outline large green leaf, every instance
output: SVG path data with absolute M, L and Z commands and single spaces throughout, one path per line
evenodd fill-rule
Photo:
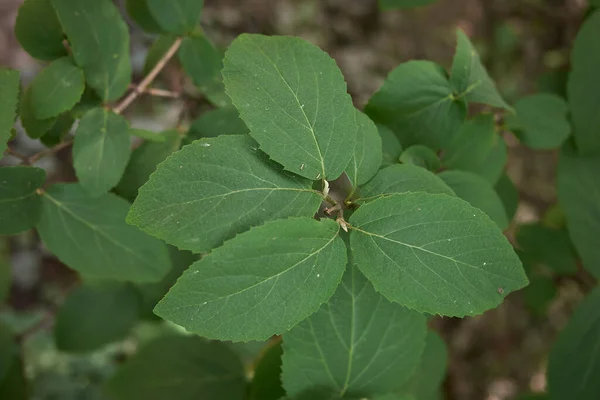
M 144 346 L 115 373 L 107 383 L 107 391 L 114 400 L 162 400 L 166 399 L 189 400 L 243 400 L 246 389 L 244 370 L 239 358 L 224 343 L 210 342 L 196 336 L 162 336 Z
M 16 166 L 14 167 L 4 167 L 0 168 L 0 234 L 16 234 L 32 228 L 36 225 L 40 218 L 41 204 L 40 197 L 36 192 L 44 183 L 46 175 L 44 170 L 34 167 Z
M 432 331 L 428 331 L 426 336 L 425 347 L 418 366 L 415 372 L 404 389 L 415 396 L 419 400 L 427 400 L 434 399 L 435 394 L 443 382 L 445 377 L 448 364 L 448 351 L 444 342 L 438 334 Z
M 421 167 L 433 172 L 437 171 L 441 166 L 440 160 L 435 152 L 429 148 L 425 146 L 421 145 L 413 145 L 405 150 L 400 156 L 399 161 L 404 164 L 409 164 Z
M 505 118 L 507 127 L 515 133 L 523 144 L 534 149 L 551 149 L 560 147 L 571 133 L 571 127 L 567 118 L 568 110 L 568 105 L 562 98 L 556 95 L 540 93 L 532 95 L 519 99 L 515 105 L 516 114 L 509 115 Z
M 424 316 L 387 300 L 374 290 L 370 282 L 354 267 L 349 265 L 343 279 L 334 296 L 313 315 L 284 335 L 282 376 L 284 387 L 292 398 L 310 390 L 314 400 L 325 400 L 343 398 L 362 398 L 388 392 L 402 385 L 408 380 L 418 363 L 425 344 L 426 320 Z
M 382 163 L 382 142 L 376 125 L 364 114 L 357 110 L 356 113 L 356 120 L 359 128 L 357 134 L 356 145 L 350 163 L 346 169 L 346 173 L 352 184 L 355 188 L 369 181 L 378 171 Z
M 381 124 L 377 124 L 377 128 L 381 139 L 382 145 L 382 153 L 383 160 L 382 165 L 383 167 L 399 163 L 399 158 L 403 150 L 399 140 L 392 130 Z
M 578 156 L 572 148 L 564 148 L 559 161 L 557 184 L 559 201 L 566 217 L 569 234 L 577 251 L 581 257 L 584 267 L 598 279 L 600 279 L 600 248 L 597 240 L 600 234 L 600 174 L 600 156 Z
M 254 374 L 250 388 L 250 400 L 280 400 L 286 393 L 282 386 L 281 377 L 282 353 L 282 345 L 280 343 L 270 346 L 263 354 L 254 370 Z
M 25 0 L 19 9 L 15 24 L 15 35 L 21 46 L 25 50 L 33 57 L 44 60 L 53 60 L 61 57 L 67 55 L 67 51 L 63 43 L 63 31 L 50 0 Z
M 508 227 L 509 221 L 502 201 L 490 183 L 483 178 L 471 172 L 459 171 L 444 171 L 438 175 L 455 193 L 459 197 L 468 202 L 473 206 L 478 208 L 486 213 L 503 230 Z
M 138 319 L 139 302 L 136 291 L 127 284 L 113 284 L 94 286 L 80 286 L 70 293 L 57 313 L 54 331 L 56 345 L 59 350 L 70 352 L 86 352 L 98 349 L 107 344 L 125 338 Z
M 184 38 L 178 53 L 178 56 L 182 66 L 187 75 L 191 77 L 192 81 L 202 94 L 216 106 L 223 107 L 231 103 L 230 98 L 226 95 L 221 75 L 223 53 L 215 48 L 203 33 L 198 35 L 190 36 Z
M 75 65 L 69 57 L 64 57 L 56 60 L 51 63 L 35 77 L 31 85 L 31 104 L 35 118 L 42 120 L 51 118 L 71 109 L 79 102 L 83 93 L 85 86 L 83 71 Z
M 166 246 L 158 240 L 148 236 L 133 227 L 126 224 L 125 219 L 129 206 L 127 201 L 112 194 L 107 194 L 98 198 L 93 198 L 80 186 L 76 184 L 53 185 L 43 196 L 42 216 L 38 225 L 38 232 L 47 248 L 69 267 L 79 272 L 86 278 L 101 279 L 112 279 L 122 281 L 151 282 L 160 280 L 170 269 L 170 263 Z
M 234 341 L 265 340 L 275 334 L 283 333 L 317 310 L 321 304 L 329 299 L 339 284 L 346 262 L 345 244 L 338 236 L 339 225 L 332 220 L 327 219 L 320 222 L 310 218 L 291 218 L 272 221 L 243 233 L 230 240 L 190 267 L 177 282 L 155 309 L 156 314 L 204 337 Z
M 73 147 L 73 163 L 75 171 L 81 185 L 94 197 L 101 196 L 117 185 L 123 175 L 131 154 L 130 145 L 131 140 L 128 131 L 129 127 L 126 119 L 103 108 L 96 108 L 87 112 L 82 118 L 77 129 Z
M 417 193 L 405 193 L 386 196 L 361 206 L 350 218 L 352 250 L 356 264 L 373 284 L 375 289 L 391 300 L 422 312 L 452 316 L 476 315 L 497 306 L 506 295 L 525 286 L 528 282 L 519 259 L 498 227 L 481 211 L 459 198 L 441 194 Z
M 105 101 L 114 101 L 123 95 L 131 81 L 130 42 L 127 26 L 120 14 L 118 9 L 111 0 L 82 1 L 78 0 L 51 0 L 63 29 L 67 36 L 76 63 L 83 69 L 87 82 L 99 95 Z
M 549 228 L 539 224 L 528 224 L 524 225 L 520 225 L 516 235 L 516 239 L 521 249 L 526 252 L 529 258 L 543 264 L 558 274 L 573 274 L 577 272 L 577 255 L 566 230 Z
M 472 172 L 481 176 L 493 185 L 499 180 L 503 172 L 507 162 L 507 148 L 506 144 L 502 138 L 496 131 L 493 114 L 480 114 L 475 117 L 465 122 L 458 133 L 443 152 L 442 161 L 443 166 L 449 169 L 453 169 Z
M 379 5 L 382 10 L 386 10 L 404 8 L 410 8 L 423 6 L 431 4 L 436 2 L 439 0 L 379 0 Z
M 550 399 L 555 400 L 569 399 L 574 400 L 583 400 L 596 399 L 600 397 L 600 380 L 596 378 L 600 375 L 600 360 L 598 353 L 600 346 L 600 287 L 590 292 L 577 308 L 563 332 L 561 332 L 550 353 L 548 371 L 548 380 Z
M 187 134 L 184 139 L 184 143 L 188 144 L 195 140 L 205 137 L 215 137 L 224 134 L 244 134 L 249 132 L 248 128 L 239 117 L 239 112 L 231 106 L 211 110 L 204 113 L 192 123 Z
M 382 195 L 398 193 L 411 192 L 443 193 L 450 195 L 454 195 L 454 191 L 437 176 L 431 172 L 423 168 L 412 165 L 402 164 L 397 164 L 385 168 L 381 170 L 365 185 L 360 188 L 359 195 L 360 193 L 359 201 L 362 202 L 372 200 Z
M 457 47 L 453 62 L 450 81 L 455 92 L 460 97 L 464 97 L 470 102 L 480 103 L 508 110 L 512 109 L 504 100 L 498 91 L 494 82 L 488 74 L 480 59 L 479 55 L 467 36 L 461 29 L 457 29 Z
M 11 136 L 11 130 L 14 124 L 16 115 L 16 111 L 19 99 L 20 82 L 19 77 L 19 72 L 7 69 L 0 69 L 0 158 L 2 158 L 3 154 L 7 147 L 7 143 Z
M 313 216 L 322 200 L 320 194 L 311 189 L 311 182 L 285 172 L 258 149 L 258 145 L 247 135 L 223 135 L 218 137 L 199 140 L 185 147 L 165 160 L 140 190 L 127 218 L 129 222 L 177 247 L 198 252 L 205 252 L 239 233 L 268 220 L 296 216 Z
M 600 54 L 598 40 L 600 36 L 600 10 L 596 10 L 587 18 L 576 37 L 571 55 L 571 71 L 568 78 L 567 91 L 569 105 L 573 124 L 575 141 L 579 152 L 583 154 L 597 153 L 600 148 L 600 101 L 600 97 L 596 94 L 600 93 L 600 76 L 597 71 L 600 70 Z
M 183 35 L 193 30 L 199 21 L 203 6 L 203 0 L 146 0 L 150 13 L 159 26 L 165 31 L 176 34 Z
M 405 148 L 415 144 L 421 144 L 436 149 L 445 147 L 457 132 L 466 116 L 467 111 L 465 101 L 457 100 L 446 74 L 442 67 L 435 63 L 428 61 L 410 61 L 400 65 L 391 72 L 378 92 L 373 95 L 365 108 L 365 112 L 376 122 L 390 127 L 398 134 L 401 142 Z
M 128 15 L 145 31 L 151 33 L 161 33 L 162 29 L 151 14 L 149 9 L 147 0 L 125 0 L 125 5 Z
M 344 172 L 353 154 L 357 128 L 352 100 L 346 91 L 346 83 L 334 60 L 326 53 L 317 47 L 299 38 L 287 37 L 268 37 L 260 35 L 242 34 L 230 46 L 225 55 L 223 74 L 226 90 L 250 131 L 251 136 L 259 143 L 262 150 L 288 170 L 310 179 L 336 179 Z

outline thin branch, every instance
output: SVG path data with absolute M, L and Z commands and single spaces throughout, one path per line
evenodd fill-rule
M 52 154 L 54 154 L 72 145 L 73 139 L 71 138 L 60 143 L 51 148 L 46 149 L 39 152 L 33 155 L 28 159 L 27 164 L 33 164 L 40 159 Z
M 150 88 L 146 88 L 145 90 L 141 91 L 139 89 L 136 85 L 131 84 L 129 87 L 130 89 L 139 91 L 141 94 L 145 94 L 158 97 L 172 98 L 177 99 L 181 97 L 181 94 L 176 92 L 162 89 Z
M 29 162 L 29 160 L 27 156 L 10 148 L 9 147 L 6 151 L 6 153 L 21 160 L 23 163 L 28 164 Z
M 154 67 L 136 88 L 115 107 L 113 109 L 113 113 L 119 114 L 123 112 L 141 93 L 145 91 L 171 58 L 175 55 L 181 44 L 183 38 L 178 37 L 172 45 Z

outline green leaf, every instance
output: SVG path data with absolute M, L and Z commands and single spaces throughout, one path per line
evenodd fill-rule
M 106 193 L 112 188 L 117 185 L 123 175 L 131 154 L 130 145 L 131 140 L 128 131 L 129 127 L 126 119 L 102 108 L 96 108 L 89 111 L 82 117 L 76 132 L 73 148 L 73 165 L 81 186 L 87 190 L 92 197 L 97 197 Z
M 145 32 L 152 33 L 161 33 L 162 29 L 151 14 L 146 0 L 125 0 L 125 6 L 128 14 L 134 22 L 135 21 Z
M 74 117 L 69 113 L 65 113 L 56 118 L 54 123 L 50 129 L 39 139 L 44 145 L 48 147 L 52 147 L 62 142 L 65 137 L 70 131 L 75 121 Z
M 600 90 L 600 77 L 597 72 L 600 68 L 600 53 L 598 49 L 598 37 L 600 37 L 600 10 L 595 10 L 584 22 L 575 40 L 571 54 L 571 71 L 568 79 L 567 90 L 568 100 L 572 118 L 574 135 L 579 153 L 584 154 L 591 154 L 600 150 L 600 114 L 598 110 L 600 106 L 600 100 L 597 94 Z
M 34 111 L 32 103 L 33 97 L 33 92 L 31 84 L 25 90 L 19 104 L 19 116 L 28 136 L 33 139 L 38 139 L 48 133 L 57 121 L 57 118 L 51 118 L 44 120 L 40 120 L 35 117 Z
M 420 144 L 436 149 L 445 147 L 458 131 L 467 113 L 466 103 L 462 100 L 457 100 L 443 68 L 434 62 L 426 61 L 410 61 L 400 65 L 389 74 L 382 87 L 371 98 L 365 109 L 366 114 L 373 119 L 376 123 L 388 126 L 398 134 L 401 142 L 404 147 Z
M 430 171 L 435 172 L 441 167 L 441 163 L 437 155 L 434 151 L 427 147 L 422 145 L 413 145 L 404 151 L 401 155 L 399 159 L 403 164 L 409 164 L 424 168 Z
M 581 302 L 573 314 L 565 329 L 561 332 L 554 344 L 549 356 L 548 379 L 550 398 L 554 400 L 564 399 L 577 400 L 586 400 L 600 397 L 600 380 L 596 379 L 600 374 L 600 359 L 597 352 L 600 347 L 600 288 L 596 288 Z
M 85 87 L 85 82 L 82 70 L 75 65 L 73 63 L 69 57 L 63 57 L 52 62 L 35 77 L 31 85 L 31 105 L 35 118 L 40 120 L 49 119 L 69 110 L 77 104 L 81 98 Z
M 12 332 L 5 326 L 0 323 L 0 398 L 14 400 L 28 400 L 26 391 L 27 383 L 23 375 L 24 369 L 19 352 L 19 347 L 15 341 Z
M 181 143 L 181 136 L 177 130 L 170 130 L 162 133 L 161 136 L 164 140 L 163 142 L 145 142 L 133 151 L 131 158 L 119 183 L 115 189 L 117 194 L 131 201 L 133 201 L 137 195 L 140 187 L 147 182 L 151 174 L 155 171 L 158 164 L 163 161 L 172 153 L 178 150 Z
M 129 206 L 127 201 L 112 194 L 107 194 L 98 198 L 93 198 L 80 186 L 76 184 L 53 185 L 43 196 L 42 216 L 38 225 L 38 232 L 47 248 L 69 267 L 79 272 L 86 278 L 141 282 L 151 282 L 161 280 L 170 268 L 170 264 L 166 246 L 158 240 L 148 236 L 133 227 L 126 224 L 125 219 Z
M 519 203 L 519 194 L 517 189 L 511 179 L 504 172 L 496 184 L 494 188 L 501 200 L 503 205 L 509 221 L 513 220 L 516 214 Z
M 111 0 L 98 0 L 81 2 L 80 0 L 51 0 L 63 28 L 68 38 L 76 63 L 83 69 L 86 80 L 105 102 L 116 100 L 124 94 L 131 81 L 131 66 L 129 49 L 130 41 L 127 26 L 120 14 L 118 9 Z
M 205 36 L 205 34 L 185 37 L 178 52 L 178 56 L 182 66 L 187 75 L 191 77 L 193 83 L 206 98 L 216 106 L 223 107 L 231 104 L 231 101 L 226 94 L 221 75 L 223 53 L 215 48 Z
M 356 120 L 358 125 L 358 129 L 355 148 L 351 159 L 346 171 L 351 183 L 355 188 L 369 181 L 378 171 L 382 163 L 382 144 L 377 127 L 366 115 L 357 110 L 356 113 Z
M 33 167 L 17 166 L 12 167 L 0 167 L 0 234 L 7 234 L 11 235 L 26 231 L 34 227 L 40 218 L 40 214 L 41 204 L 40 199 L 36 191 L 41 188 L 45 181 L 46 175 L 43 169 Z
M 393 131 L 383 125 L 377 124 L 377 128 L 381 139 L 382 145 L 382 153 L 383 159 L 382 166 L 385 167 L 390 165 L 397 164 L 400 156 L 403 150 L 399 140 Z
M 163 143 L 168 140 L 166 135 L 162 133 L 159 133 L 143 129 L 131 128 L 127 131 L 131 136 L 135 136 L 144 139 L 149 142 L 161 142 Z
M 507 161 L 507 146 L 503 139 L 496 131 L 493 114 L 480 114 L 465 122 L 458 133 L 443 152 L 442 165 L 446 168 L 472 172 L 481 176 L 493 185 L 499 180 L 505 168 Z
M 10 139 L 11 135 L 11 130 L 14 124 L 16 115 L 16 111 L 19 99 L 20 83 L 18 71 L 7 69 L 0 69 L 0 158 L 2 158 L 3 154 L 7 147 L 7 143 Z
M 195 140 L 205 137 L 216 137 L 222 134 L 244 134 L 249 133 L 248 128 L 240 118 L 237 110 L 233 107 L 224 107 L 205 112 L 197 119 L 191 125 L 188 133 L 184 139 L 184 143 L 188 144 Z
M 448 361 L 449 357 L 446 345 L 440 336 L 436 333 L 432 331 L 428 331 L 425 341 L 425 347 L 419 364 L 415 372 L 406 386 L 406 390 L 415 396 L 419 400 L 433 399 L 437 391 L 443 383 L 448 365 Z
M 53 60 L 67 55 L 67 51 L 63 43 L 63 31 L 50 0 L 25 0 L 19 9 L 15 24 L 15 35 L 22 48 L 33 57 L 43 60 Z
M 164 31 L 179 35 L 183 35 L 188 33 L 195 28 L 199 21 L 203 6 L 203 0 L 146 0 L 149 11 L 153 18 Z
M 484 213 L 458 198 L 445 195 L 424 193 L 406 193 L 386 196 L 361 206 L 350 218 L 351 230 L 351 245 L 356 264 L 373 284 L 376 290 L 391 300 L 421 312 L 451 316 L 475 315 L 497 306 L 506 295 L 527 285 L 527 280 L 519 259 L 498 227 Z
M 320 204 L 322 195 L 311 189 L 311 182 L 284 172 L 262 152 L 257 149 L 257 145 L 250 137 L 243 135 L 223 135 L 216 138 L 201 139 L 185 147 L 165 160 L 140 190 L 128 216 L 129 222 L 181 249 L 185 249 L 200 253 L 208 251 L 238 233 L 269 220 L 294 216 L 314 216 Z
M 254 374 L 250 388 L 250 400 L 280 400 L 286 393 L 282 386 L 281 378 L 282 350 L 281 343 L 269 347 L 263 354 L 254 370 Z
M 600 249 L 597 239 L 600 235 L 600 177 L 598 173 L 600 169 L 600 156 L 577 156 L 572 148 L 564 148 L 560 157 L 558 170 L 557 185 L 559 202 L 565 214 L 570 237 L 583 263 L 584 267 L 598 279 L 600 279 Z
M 542 93 L 521 98 L 515 105 L 516 114 L 508 115 L 505 120 L 508 128 L 514 132 L 522 143 L 527 146 L 534 149 L 551 149 L 560 147 L 571 133 L 571 127 L 567 117 L 568 111 L 568 107 L 565 101 L 561 98 L 555 95 Z
M 80 286 L 70 293 L 57 313 L 54 334 L 57 347 L 60 351 L 75 352 L 87 352 L 98 349 L 105 345 L 125 338 L 138 319 L 139 303 L 135 290 L 127 284 L 105 284 L 101 286 Z
M 527 253 L 532 259 L 543 264 L 549 268 L 555 273 L 560 274 L 573 274 L 577 272 L 577 255 L 566 230 L 561 230 L 545 227 L 539 224 L 520 225 L 516 235 L 516 239 L 521 249 Z
M 250 129 L 250 135 L 259 143 L 262 150 L 288 170 L 307 178 L 334 180 L 342 174 L 348 165 L 354 149 L 357 127 L 352 101 L 346 90 L 346 83 L 334 60 L 326 53 L 317 47 L 299 38 L 287 37 L 268 37 L 260 35 L 241 34 L 230 46 L 226 53 L 222 72 L 227 93 L 240 113 L 242 119 Z
M 0 304 L 5 302 L 9 295 L 12 284 L 12 269 L 10 257 L 10 244 L 8 238 L 4 237 L 0 239 Z M 2 374 L 0 371 L 0 382 Z
M 557 289 L 554 282 L 551 278 L 540 276 L 531 276 L 529 286 L 524 289 L 524 300 L 526 305 L 531 311 L 533 313 L 539 316 L 543 316 L 545 315 L 549 305 L 555 297 L 557 293 Z
M 189 400 L 239 400 L 244 398 L 246 385 L 243 367 L 238 357 L 224 343 L 210 342 L 194 336 L 163 336 L 145 345 L 117 371 L 107 383 L 105 387 L 113 400 L 162 400 L 166 399 Z
M 342 282 L 333 297 L 315 313 L 283 336 L 284 344 L 283 368 L 282 378 L 285 390 L 292 398 L 312 389 L 314 400 L 323 400 L 343 398 L 362 398 L 388 392 L 400 386 L 409 379 L 423 351 L 426 332 L 426 318 L 420 314 L 388 301 L 375 291 L 367 279 L 354 267 L 349 265 Z
M 0 383 L 2 382 L 8 372 L 13 361 L 13 356 L 19 356 L 19 349 L 17 344 L 14 339 L 13 334 L 9 328 L 2 324 L 0 324 Z
M 568 69 L 564 69 L 551 70 L 539 76 L 536 83 L 537 91 L 541 93 L 547 93 L 551 94 L 556 95 L 564 99 L 567 97 L 567 84 L 569 73 Z
M 160 60 L 172 46 L 176 42 L 177 37 L 172 35 L 161 35 L 153 42 L 148 51 L 144 65 L 143 72 L 146 76 L 156 65 Z
M 503 204 L 500 198 L 491 185 L 484 179 L 479 176 L 469 172 L 459 171 L 444 171 L 438 175 L 455 193 L 459 197 L 468 202 L 473 206 L 483 211 L 503 230 L 508 227 L 509 221 Z
M 380 9 L 385 10 L 419 7 L 435 3 L 438 0 L 379 0 L 379 5 Z
M 461 29 L 457 29 L 457 46 L 452 66 L 452 71 L 450 81 L 455 92 L 458 97 L 463 97 L 470 102 L 480 103 L 508 110 L 512 110 L 510 106 L 506 103 L 498 91 L 494 82 L 488 74 L 480 59 L 479 55 L 467 36 Z
M 411 192 L 444 193 L 450 195 L 454 195 L 453 190 L 441 180 L 438 176 L 423 168 L 412 165 L 402 164 L 398 164 L 381 169 L 367 184 L 360 188 L 360 201 L 363 202 L 372 200 L 382 195 L 398 193 Z
M 343 242 L 338 236 L 339 225 L 332 220 L 327 219 L 320 222 L 310 218 L 291 218 L 272 221 L 243 233 L 230 240 L 191 266 L 177 282 L 155 309 L 156 314 L 204 337 L 233 341 L 266 340 L 271 336 L 288 330 L 317 310 L 321 304 L 329 299 L 339 284 L 346 262 L 346 254 Z M 285 313 L 273 313 L 274 309 L 285 310 Z

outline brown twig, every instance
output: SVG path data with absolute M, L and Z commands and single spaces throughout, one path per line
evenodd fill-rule
M 9 147 L 6 151 L 6 153 L 21 160 L 23 163 L 28 164 L 29 162 L 29 160 L 27 156 L 10 148 Z
M 142 91 L 139 90 L 137 86 L 132 84 L 129 87 L 130 89 L 137 90 L 142 94 L 147 94 L 152 96 L 159 97 L 172 98 L 177 99 L 181 97 L 181 94 L 176 92 L 162 89 L 152 88 L 147 88 Z
M 68 139 L 50 148 L 46 149 L 39 152 L 29 157 L 26 163 L 29 164 L 33 164 L 40 159 L 45 157 L 51 154 L 54 154 L 67 147 L 71 146 L 73 142 L 73 139 Z

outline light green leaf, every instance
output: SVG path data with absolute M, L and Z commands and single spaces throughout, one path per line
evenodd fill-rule
M 600 359 L 597 354 L 600 347 L 600 288 L 596 288 L 581 302 L 575 311 L 565 329 L 561 332 L 550 353 L 548 371 L 548 380 L 550 399 L 555 400 L 569 399 L 574 400 L 588 400 L 600 397 L 600 381 L 596 377 L 600 376 Z
M 568 100 L 572 118 L 574 135 L 579 153 L 584 154 L 597 153 L 600 148 L 600 101 L 600 97 L 596 94 L 600 93 L 600 75 L 596 72 L 600 70 L 600 53 L 598 43 L 600 35 L 600 10 L 596 10 L 585 20 L 575 40 L 571 54 L 571 71 L 568 79 L 567 90 Z
M 500 198 L 504 207 L 508 220 L 511 221 L 513 220 L 516 214 L 519 203 L 519 194 L 517 189 L 511 179 L 504 172 L 496 184 L 494 189 Z
M 459 197 L 468 202 L 474 207 L 478 208 L 483 211 L 503 230 L 508 227 L 509 221 L 503 204 L 500 198 L 493 188 L 486 180 L 479 176 L 469 172 L 459 171 L 444 171 L 438 175 L 455 193 Z
M 206 341 L 201 338 L 193 336 L 163 336 L 145 345 L 116 372 L 107 383 L 106 388 L 112 399 L 119 400 L 162 400 L 166 399 L 189 400 L 239 400 L 244 398 L 246 385 L 243 367 L 238 357 L 223 343 Z
M 352 101 L 346 90 L 346 83 L 334 60 L 326 53 L 317 47 L 299 38 L 287 37 L 268 37 L 260 35 L 241 34 L 230 46 L 226 53 L 222 72 L 227 93 L 240 113 L 242 119 L 250 129 L 250 135 L 259 143 L 262 150 L 288 170 L 307 178 L 335 180 L 344 172 L 352 156 L 355 144 L 357 127 Z
M 0 69 L 0 158 L 2 158 L 3 154 L 7 147 L 7 143 L 10 139 L 11 135 L 11 130 L 14 124 L 16 116 L 16 111 L 19 100 L 20 83 L 18 71 L 7 69 Z
M 493 114 L 480 114 L 465 122 L 458 133 L 443 152 L 442 165 L 446 168 L 476 173 L 484 178 L 493 185 L 499 180 L 505 168 L 507 161 L 507 146 L 503 139 L 496 131 Z
M 128 216 L 129 222 L 181 249 L 185 249 L 200 253 L 208 251 L 238 233 L 269 220 L 294 216 L 314 216 L 320 204 L 322 195 L 311 189 L 311 182 L 284 172 L 262 152 L 257 149 L 258 145 L 247 135 L 223 135 L 216 138 L 201 139 L 185 147 L 165 160 L 140 190 Z
M 215 109 L 205 112 L 197 119 L 191 125 L 188 133 L 184 139 L 184 143 L 188 144 L 195 140 L 205 137 L 216 137 L 222 134 L 244 134 L 249 132 L 248 128 L 240 118 L 237 110 L 233 106 Z
M 409 164 L 424 168 L 430 171 L 435 172 L 441 167 L 441 163 L 437 155 L 434 151 L 427 147 L 422 145 L 413 145 L 405 150 L 400 156 L 399 161 L 405 164 Z
M 210 41 L 206 38 L 204 34 L 188 36 L 183 39 L 181 46 L 178 52 L 178 56 L 182 66 L 187 75 L 191 77 L 193 83 L 199 90 L 210 102 L 219 107 L 223 107 L 231 104 L 231 99 L 226 95 L 221 75 L 223 53 L 215 48 Z
M 195 28 L 199 21 L 203 6 L 203 0 L 146 0 L 149 11 L 153 18 L 164 31 L 180 35 L 185 35 Z
M 151 71 L 165 54 L 173 45 L 177 38 L 176 36 L 170 35 L 162 35 L 157 38 L 152 44 L 148 50 L 148 51 L 144 65 L 143 72 L 146 75 Z M 174 61 L 172 59 L 170 62 Z
M 23 126 L 28 136 L 33 139 L 37 139 L 48 133 L 57 121 L 57 118 L 51 118 L 44 120 L 40 120 L 35 117 L 33 106 L 32 104 L 33 96 L 32 86 L 30 85 L 25 90 L 19 104 L 19 116 Z
M 145 31 L 151 33 L 161 33 L 162 29 L 151 14 L 146 0 L 125 0 L 125 6 L 128 14 L 131 18 L 134 21 Z
M 31 104 L 35 118 L 40 120 L 49 119 L 69 110 L 77 104 L 83 93 L 85 86 L 83 71 L 74 64 L 69 57 L 63 57 L 52 62 L 35 77 L 31 85 Z
M 256 366 L 254 370 L 254 374 L 250 388 L 250 400 L 280 400 L 286 393 L 282 386 L 281 378 L 282 350 L 281 343 L 269 347 L 263 354 Z
M 12 269 L 10 257 L 9 237 L 0 237 L 0 304 L 5 302 L 9 295 L 12 284 Z M 2 374 L 0 371 L 0 382 L 2 379 Z
M 410 8 L 423 6 L 435 3 L 438 0 L 379 0 L 380 9 L 385 10 L 397 9 L 406 8 Z
M 543 264 L 558 274 L 574 274 L 578 271 L 577 262 L 577 255 L 566 230 L 562 230 L 550 228 L 537 224 L 519 225 L 516 237 L 519 246 L 532 259 Z
M 423 168 L 412 165 L 402 164 L 398 164 L 381 169 L 367 184 L 360 188 L 359 195 L 360 193 L 359 201 L 363 202 L 372 200 L 382 195 L 398 193 L 411 192 L 443 193 L 450 195 L 454 195 L 453 190 L 441 180 L 438 176 Z
M 377 128 L 381 139 L 382 145 L 382 153 L 383 158 L 382 167 L 384 167 L 395 164 L 399 163 L 399 158 L 403 150 L 399 140 L 393 131 L 383 125 L 377 124 Z
M 341 284 L 332 298 L 315 313 L 283 336 L 284 348 L 282 380 L 285 388 L 291 398 L 313 389 L 313 400 L 321 400 L 369 397 L 391 391 L 407 381 L 418 363 L 425 344 L 426 320 L 424 316 L 389 301 L 376 292 L 371 284 L 356 268 L 349 265 Z
M 15 166 L 13 167 L 4 167 L 0 168 L 0 234 L 16 234 L 33 228 L 37 223 L 40 217 L 41 201 L 36 191 L 43 186 L 46 177 L 45 170 L 33 167 Z
M 418 366 L 407 385 L 405 390 L 414 395 L 417 400 L 425 400 L 434 399 L 436 394 L 443 382 L 446 375 L 449 355 L 446 345 L 440 336 L 436 333 L 428 330 L 425 342 L 425 347 Z
M 135 136 L 144 139 L 149 142 L 164 142 L 167 140 L 167 136 L 162 133 L 159 133 L 143 129 L 132 128 L 127 131 L 131 136 Z
M 47 248 L 69 267 L 81 273 L 85 278 L 100 279 L 111 279 L 120 281 L 151 282 L 157 281 L 164 277 L 170 267 L 166 246 L 158 240 L 148 236 L 133 227 L 126 224 L 125 219 L 129 206 L 127 201 L 112 194 L 107 194 L 98 198 L 93 198 L 78 184 L 62 184 L 53 186 L 44 193 L 42 214 L 38 227 L 38 232 Z
M 127 89 L 131 81 L 130 42 L 127 26 L 121 16 L 118 9 L 111 0 L 82 1 L 78 0 L 51 0 L 63 29 L 67 36 L 76 63 L 83 69 L 87 83 L 99 94 L 103 101 L 113 101 L 122 96 Z
M 560 157 L 558 170 L 557 185 L 559 202 L 565 213 L 569 234 L 577 251 L 581 258 L 584 267 L 598 279 L 600 279 L 600 248 L 597 240 L 600 235 L 600 174 L 600 156 L 577 156 L 572 148 L 564 148 Z
M 540 93 L 521 98 L 515 105 L 516 114 L 507 115 L 505 119 L 507 127 L 514 132 L 522 143 L 527 146 L 534 149 L 551 149 L 560 147 L 571 133 L 571 127 L 567 118 L 568 110 L 568 106 L 564 100 L 556 95 Z
M 126 119 L 102 108 L 96 108 L 87 112 L 82 118 L 76 131 L 73 149 L 73 163 L 76 174 L 82 187 L 86 189 L 92 197 L 97 197 L 102 195 L 118 184 L 125 170 L 131 154 L 130 145 L 129 127 Z
M 351 159 L 346 171 L 351 183 L 355 188 L 369 181 L 378 171 L 382 163 L 382 145 L 378 130 L 374 123 L 364 114 L 356 109 L 356 119 L 358 126 L 356 145 Z
M 151 174 L 155 171 L 158 164 L 166 159 L 170 154 L 179 149 L 181 142 L 181 134 L 176 130 L 169 130 L 162 133 L 160 137 L 164 138 L 164 142 L 145 142 L 133 151 L 131 158 L 119 183 L 115 189 L 116 193 L 132 202 L 137 195 L 140 187 L 147 182 Z
M 320 222 L 310 218 L 292 218 L 272 221 L 243 233 L 230 240 L 191 266 L 177 282 L 155 309 L 156 314 L 204 337 L 234 341 L 265 340 L 273 335 L 285 332 L 317 310 L 321 304 L 329 299 L 340 282 L 347 260 L 344 243 L 338 236 L 339 225 L 332 220 L 327 219 Z M 286 311 L 281 313 L 273 313 L 274 309 Z
M 470 102 L 480 103 L 508 110 L 512 110 L 510 106 L 506 103 L 498 91 L 494 82 L 488 74 L 480 59 L 479 55 L 465 33 L 461 29 L 457 29 L 457 47 L 453 62 L 450 81 L 455 92 L 458 97 L 463 97 Z
M 138 319 L 139 307 L 138 297 L 133 287 L 126 284 L 116 284 L 112 283 L 99 286 L 80 286 L 70 293 L 57 313 L 54 331 L 55 340 L 58 350 L 72 352 L 87 352 L 98 349 L 105 345 L 118 340 L 124 339 Z
M 518 257 L 498 227 L 484 213 L 458 198 L 440 194 L 418 193 L 405 193 L 383 197 L 363 205 L 351 216 L 351 246 L 356 264 L 373 284 L 376 290 L 391 300 L 421 312 L 451 316 L 477 315 L 498 305 L 508 293 L 526 286 L 528 282 Z
M 15 35 L 22 48 L 33 57 L 43 60 L 53 60 L 67 55 L 67 51 L 63 43 L 63 31 L 50 0 L 25 0 L 19 9 L 15 24 Z
M 365 108 L 365 113 L 377 123 L 388 126 L 398 134 L 401 142 L 405 148 L 415 144 L 421 144 L 435 149 L 444 148 L 458 131 L 467 113 L 466 103 L 462 100 L 457 100 L 443 68 L 437 64 L 429 61 L 410 61 L 400 65 L 391 72 L 378 92 L 373 95 Z

